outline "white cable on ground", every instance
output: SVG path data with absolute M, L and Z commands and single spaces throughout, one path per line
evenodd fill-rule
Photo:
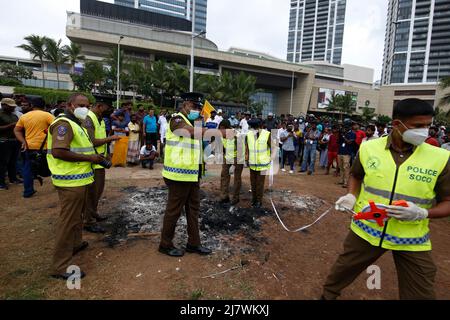
M 270 200 L 274 211 L 278 219 L 282 226 L 287 232 L 294 233 L 300 232 L 305 230 L 311 227 L 317 223 L 327 215 L 330 213 L 333 208 L 334 207 L 331 207 L 322 214 L 312 223 L 308 225 L 306 225 L 294 230 L 290 230 L 284 223 L 281 218 L 276 208 L 272 197 L 273 187 L 274 176 L 273 167 L 273 160 L 271 164 L 271 165 L 269 181 L 270 195 Z

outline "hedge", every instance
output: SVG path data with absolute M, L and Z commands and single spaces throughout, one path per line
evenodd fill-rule
M 41 96 L 44 100 L 46 104 L 56 104 L 60 100 L 67 101 L 68 97 L 76 92 L 72 91 L 62 90 L 50 89 L 46 89 L 30 87 L 14 87 L 14 93 L 17 94 L 32 95 Z M 95 103 L 95 98 L 90 93 L 80 92 L 88 98 L 90 103 Z

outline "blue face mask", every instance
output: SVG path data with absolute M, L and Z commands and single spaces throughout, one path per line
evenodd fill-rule
M 200 116 L 200 111 L 191 110 L 188 116 L 188 118 L 190 121 L 194 121 L 198 119 Z

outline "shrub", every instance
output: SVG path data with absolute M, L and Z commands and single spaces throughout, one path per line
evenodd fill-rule
M 69 96 L 77 92 L 64 90 L 50 89 L 37 88 L 29 87 L 15 87 L 13 92 L 17 94 L 32 95 L 41 96 L 44 100 L 46 104 L 56 104 L 60 100 L 67 101 Z M 88 98 L 90 103 L 95 103 L 95 98 L 89 93 L 84 92 L 80 92 Z

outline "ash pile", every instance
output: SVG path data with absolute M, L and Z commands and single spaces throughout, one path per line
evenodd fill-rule
M 272 216 L 272 211 L 267 209 L 240 208 L 221 205 L 217 196 L 208 193 L 200 190 L 201 200 L 199 221 L 202 244 L 216 251 L 221 251 L 225 254 L 244 253 L 249 253 L 254 251 L 258 244 L 266 242 L 269 240 L 257 234 L 263 223 L 262 217 Z M 159 241 L 159 234 L 161 230 L 168 194 L 168 188 L 160 188 L 140 189 L 132 187 L 123 189 L 122 192 L 126 195 L 112 214 L 105 226 L 109 232 L 104 240 L 112 247 L 122 244 L 135 238 L 130 235 L 153 234 L 155 241 Z M 280 205 L 281 215 L 287 211 L 302 214 L 313 212 L 323 205 L 323 201 L 313 197 L 303 197 L 295 196 L 289 191 L 273 191 L 273 197 Z M 183 212 L 178 222 L 174 240 L 174 244 L 179 247 L 184 247 L 188 238 L 186 217 Z M 242 195 L 242 204 L 249 202 L 249 195 Z

